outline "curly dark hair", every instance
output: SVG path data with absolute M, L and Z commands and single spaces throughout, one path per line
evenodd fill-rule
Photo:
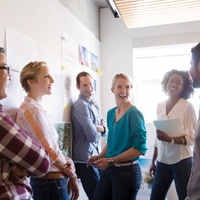
M 180 94 L 180 98 L 182 98 L 187 99 L 191 97 L 191 96 L 194 92 L 193 84 L 193 80 L 189 72 L 187 71 L 181 71 L 174 69 L 170 71 L 169 71 L 166 73 L 165 74 L 162 81 L 161 80 L 161 85 L 164 92 L 167 93 L 167 85 L 169 80 L 171 76 L 175 74 L 181 76 L 183 79 L 183 88 L 184 88 L 182 92 Z

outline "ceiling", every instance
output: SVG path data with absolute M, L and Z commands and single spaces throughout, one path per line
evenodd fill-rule
M 143 27 L 162 25 L 178 23 L 196 21 L 200 20 L 200 0 L 113 0 L 119 13 L 126 25 L 128 29 Z M 100 6 L 104 7 L 108 7 L 107 0 L 95 0 Z

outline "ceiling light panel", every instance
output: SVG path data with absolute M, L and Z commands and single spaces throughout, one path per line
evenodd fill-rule
M 185 22 L 196 21 L 200 20 L 200 0 L 114 0 L 116 6 L 120 14 L 126 25 L 129 29 L 133 28 L 153 26 Z

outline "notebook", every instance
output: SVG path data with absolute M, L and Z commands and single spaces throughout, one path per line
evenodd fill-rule
M 154 125 L 155 125 L 156 129 L 158 129 L 168 134 L 168 136 L 175 137 L 183 136 L 184 134 L 184 130 L 183 126 L 178 119 L 169 119 L 167 120 L 157 120 L 153 121 Z

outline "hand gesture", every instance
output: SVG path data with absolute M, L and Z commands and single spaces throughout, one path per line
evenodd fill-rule
M 105 170 L 109 165 L 108 159 L 106 158 L 100 158 L 96 160 L 93 162 L 93 164 L 94 166 L 102 170 Z
M 91 156 L 87 161 L 87 162 L 92 163 L 100 158 L 98 157 L 100 156 L 94 155 L 96 156 Z
M 69 180 L 67 188 L 68 188 L 68 194 L 71 194 L 71 196 L 70 200 L 77 200 L 79 196 L 79 190 L 77 178 L 70 178 L 70 180 Z
M 66 158 L 67 162 L 64 169 L 62 171 L 63 173 L 67 175 L 67 176 L 72 178 L 75 177 L 76 177 L 75 171 L 75 167 L 73 162 L 70 158 Z

